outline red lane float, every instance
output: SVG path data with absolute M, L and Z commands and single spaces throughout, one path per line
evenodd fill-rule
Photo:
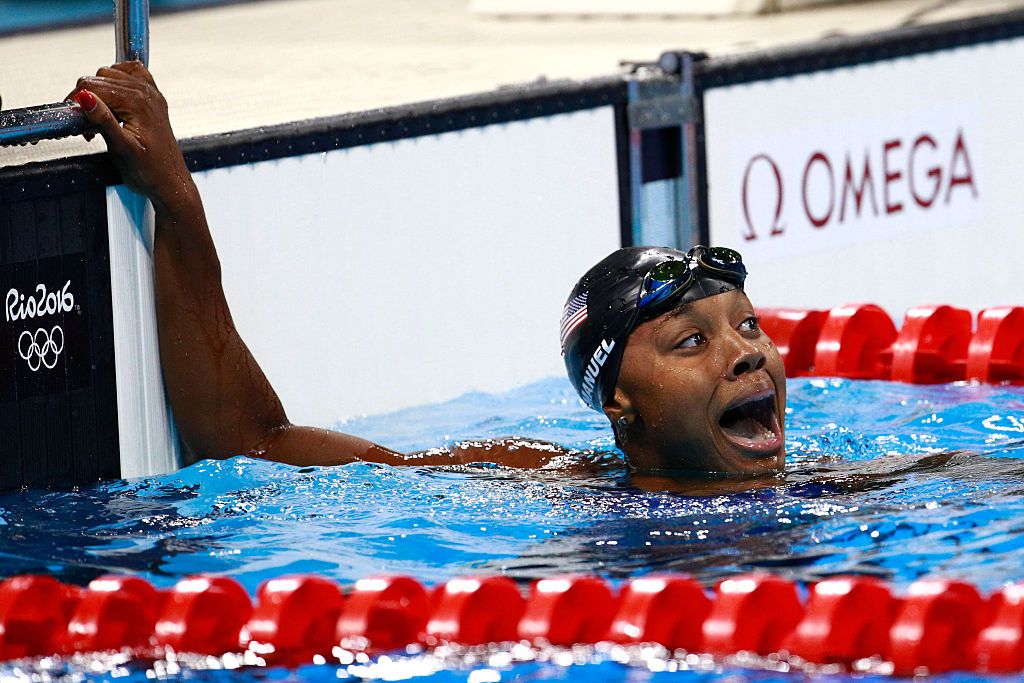
M 981 596 L 973 586 L 959 581 L 924 580 L 913 583 L 903 601 L 889 633 L 890 641 L 889 657 L 897 675 L 914 675 L 920 668 L 932 673 L 972 668 L 974 661 L 972 647 L 981 628 L 983 601 Z
M 759 324 L 764 331 L 775 343 L 783 360 L 787 377 L 809 376 L 814 370 L 814 359 L 816 347 L 825 315 L 825 311 L 776 308 L 771 309 L 758 309 L 757 314 Z
M 651 575 L 632 580 L 622 587 L 619 597 L 619 605 L 607 637 L 610 641 L 622 643 L 638 643 L 651 642 L 658 643 L 671 650 L 680 648 L 689 651 L 700 651 L 703 642 L 702 627 L 711 609 L 711 601 L 697 582 L 687 577 L 667 575 Z
M 556 645 L 570 645 L 576 643 L 592 643 L 601 640 L 606 634 L 614 616 L 615 606 L 613 593 L 605 581 L 595 577 L 585 576 L 567 576 L 539 580 L 534 583 L 526 608 L 518 627 L 519 638 L 532 641 L 544 641 Z
M 703 625 L 703 649 L 710 653 L 723 655 L 743 651 L 749 651 L 764 655 L 778 651 L 783 641 L 800 620 L 803 610 L 795 584 L 770 575 L 748 575 L 721 581 L 718 585 L 714 603 L 708 616 Z
M 137 577 L 106 575 L 93 580 L 78 600 L 69 622 L 60 648 L 61 652 L 101 651 L 146 645 L 152 633 L 165 596 L 147 582 Z
M 426 628 L 427 635 L 441 641 L 472 645 L 516 640 L 518 634 L 517 627 L 525 609 L 525 601 L 514 582 L 506 577 L 469 577 L 453 579 L 439 586 L 432 595 L 430 620 Z
M 912 383 L 942 383 L 967 379 L 980 382 L 1024 384 L 1024 307 L 996 307 L 983 310 L 978 316 L 977 327 L 972 333 L 972 317 L 968 310 L 947 305 L 918 306 L 907 310 L 901 330 L 897 330 L 888 314 L 874 304 L 853 304 L 834 308 L 827 312 L 796 309 L 757 309 L 761 328 L 775 341 L 789 377 L 815 375 L 862 379 L 884 379 Z
M 166 599 L 163 610 L 154 628 L 155 644 L 178 651 L 212 655 L 221 655 L 238 649 L 242 627 L 248 622 L 253 610 L 248 595 L 238 582 L 228 577 L 189 577 L 178 582 Z
M 16 576 L 0 582 L 0 661 L 22 657 L 47 655 L 57 651 L 56 641 L 63 637 L 72 611 L 80 593 L 79 589 L 64 585 L 51 577 L 43 576 Z
M 977 329 L 969 345 L 966 366 L 966 375 L 968 379 L 987 383 L 1010 382 L 1017 384 L 1024 383 L 1024 307 L 997 307 L 983 310 L 978 317 Z
M 1012 673 L 1024 670 L 1024 582 L 1006 587 L 992 597 L 993 615 L 979 635 L 977 643 L 977 652 L 978 670 L 993 673 Z
M 257 604 L 241 635 L 240 644 L 276 663 L 293 664 L 310 661 L 312 655 L 329 656 L 335 644 L 335 629 L 343 601 L 342 589 L 329 579 L 313 576 L 288 576 L 267 581 L 257 591 Z
M 803 662 L 847 665 L 866 658 L 888 661 L 899 676 L 967 669 L 1001 674 L 1024 671 L 1024 583 L 1006 587 L 986 601 L 972 585 L 956 581 L 922 580 L 911 585 L 905 597 L 898 598 L 878 579 L 839 576 L 810 585 L 805 606 L 794 583 L 770 575 L 752 574 L 722 580 L 711 597 L 692 578 L 654 574 L 624 583 L 617 596 L 604 580 L 586 575 L 537 580 L 525 602 L 514 582 L 502 577 L 459 578 L 437 587 L 429 599 L 425 587 L 409 577 L 374 577 L 357 582 L 346 597 L 338 585 L 321 577 L 295 576 L 269 580 L 258 589 L 256 609 L 238 583 L 226 577 L 189 577 L 165 593 L 136 577 L 101 577 L 84 590 L 67 586 L 49 577 L 23 576 L 0 582 L 0 656 L 3 660 L 64 653 L 72 646 L 88 651 L 130 648 L 141 658 L 160 657 L 164 648 L 210 655 L 246 648 L 269 664 L 291 666 L 332 659 L 338 647 L 376 653 L 418 643 L 432 645 L 444 642 L 476 645 L 516 638 L 565 646 L 609 641 L 621 643 L 658 643 L 671 650 L 722 655 L 746 652 L 787 657 L 797 667 Z
M 888 349 L 897 336 L 896 328 L 888 314 L 878 306 L 871 304 L 860 304 L 834 308 L 826 314 L 816 346 L 814 366 L 816 374 L 856 379 L 887 379 L 890 371 L 884 351 Z
M 782 645 L 783 649 L 810 662 L 825 664 L 834 663 L 848 664 L 858 659 L 885 654 L 889 651 L 888 633 L 893 620 L 896 603 L 886 585 L 874 579 L 863 577 L 825 579 L 811 587 L 804 617 L 791 635 Z
M 428 621 L 430 605 L 426 589 L 412 578 L 401 576 L 378 576 L 357 581 L 336 623 L 335 641 L 365 640 L 373 650 L 388 650 L 398 648 L 418 641 Z
M 921 384 L 945 383 L 964 379 L 968 346 L 971 340 L 972 316 L 969 311 L 949 306 L 924 306 L 908 309 L 903 325 L 891 348 L 891 378 L 896 381 Z

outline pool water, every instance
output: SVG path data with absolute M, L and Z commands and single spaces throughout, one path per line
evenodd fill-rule
M 74 492 L 37 490 L 0 494 L 0 576 L 36 571 L 79 584 L 108 571 L 135 573 L 162 587 L 196 571 L 232 575 L 251 592 L 265 579 L 288 573 L 317 573 L 345 583 L 379 571 L 407 573 L 429 584 L 467 573 L 504 573 L 523 580 L 566 572 L 588 572 L 617 580 L 655 570 L 685 572 L 708 584 L 741 571 L 764 570 L 804 582 L 839 573 L 872 574 L 891 582 L 899 592 L 921 575 L 963 578 L 988 592 L 1024 575 L 1024 388 L 957 384 L 933 386 L 827 379 L 789 380 L 786 474 L 730 491 L 659 490 L 631 477 L 615 447 L 606 419 L 582 406 L 566 379 L 549 379 L 500 395 L 470 394 L 449 402 L 341 422 L 334 426 L 401 450 L 425 449 L 463 439 L 518 435 L 552 441 L 585 452 L 547 470 L 512 470 L 488 464 L 450 468 L 392 467 L 371 464 L 299 468 L 242 457 L 200 463 L 169 475 L 101 484 Z M 585 665 L 579 680 L 618 680 L 625 675 L 620 664 Z M 529 680 L 564 677 L 561 668 L 532 662 Z M 778 680 L 778 673 L 726 672 L 743 680 Z M 467 680 L 467 673 L 441 673 L 430 680 Z M 336 676 L 333 667 L 322 667 L 302 677 Z M 631 680 L 647 680 L 656 673 L 629 669 Z

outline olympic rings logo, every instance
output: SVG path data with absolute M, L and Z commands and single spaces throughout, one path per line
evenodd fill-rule
M 21 358 L 26 361 L 30 370 L 36 372 L 42 367 L 49 369 L 54 369 L 64 348 L 64 332 L 60 326 L 56 325 L 50 329 L 40 328 L 33 332 L 27 330 L 22 332 L 18 340 L 18 351 Z

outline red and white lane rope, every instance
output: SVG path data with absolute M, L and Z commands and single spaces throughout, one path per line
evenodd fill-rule
M 118 651 L 143 660 L 186 661 L 186 654 L 232 658 L 238 664 L 295 666 L 305 663 L 349 664 L 394 651 L 521 653 L 543 648 L 591 645 L 629 659 L 641 644 L 654 644 L 664 661 L 714 667 L 714 661 L 750 662 L 808 669 L 825 666 L 909 675 L 957 670 L 1000 673 L 1024 671 L 1024 583 L 1013 584 L 986 597 L 965 581 L 920 580 L 898 596 L 882 581 L 865 577 L 833 577 L 805 588 L 772 575 L 752 574 L 722 580 L 710 594 L 691 578 L 677 575 L 652 575 L 630 580 L 615 590 L 601 578 L 574 575 L 537 580 L 524 596 L 514 581 L 504 577 L 462 577 L 429 589 L 408 576 L 381 576 L 359 580 L 347 592 L 335 582 L 316 576 L 290 576 L 269 580 L 259 588 L 254 605 L 239 583 L 227 577 L 189 577 L 168 590 L 159 590 L 138 577 L 104 576 L 82 589 L 45 576 L 19 576 L 0 582 L 0 660 Z

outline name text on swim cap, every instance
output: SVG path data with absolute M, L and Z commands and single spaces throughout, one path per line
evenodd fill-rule
M 616 340 L 603 340 L 592 356 L 585 372 L 582 387 L 586 395 L 592 395 L 596 381 L 602 367 L 616 344 Z

